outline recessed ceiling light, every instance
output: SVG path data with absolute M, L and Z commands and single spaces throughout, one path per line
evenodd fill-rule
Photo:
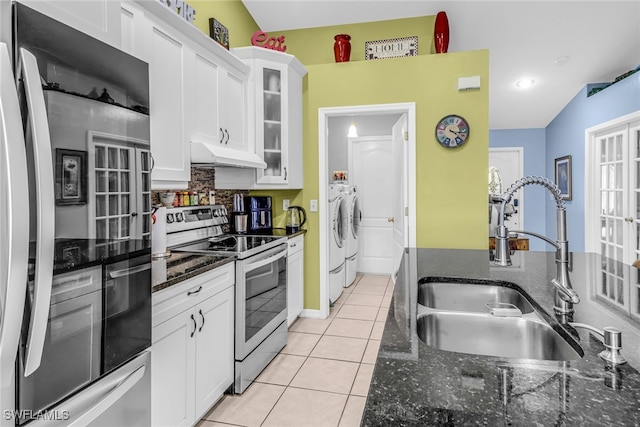
M 532 79 L 527 79 L 522 79 L 517 81 L 515 85 L 519 88 L 528 88 L 532 86 L 536 82 Z

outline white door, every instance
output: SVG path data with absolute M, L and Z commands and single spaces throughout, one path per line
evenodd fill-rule
M 511 147 L 507 148 L 489 148 L 489 167 L 493 166 L 497 168 L 500 174 L 502 185 L 502 189 L 499 193 L 503 193 L 517 180 L 523 177 L 523 157 L 522 148 L 518 147 Z M 504 221 L 509 230 L 523 230 L 523 201 L 524 191 L 521 189 L 516 191 L 512 199 L 516 212 Z
M 362 214 L 360 229 L 358 268 L 359 272 L 379 274 L 391 274 L 393 269 L 393 203 L 389 203 L 394 199 L 394 187 L 392 169 L 389 160 L 392 156 L 391 136 L 375 137 L 349 138 L 349 173 L 351 184 L 356 185 L 360 190 L 360 203 Z
M 403 114 L 401 118 L 395 123 L 392 129 L 392 151 L 393 201 L 393 262 L 392 277 L 395 282 L 402 257 L 403 249 L 408 245 L 406 239 L 409 233 L 406 233 L 405 208 L 407 204 L 406 185 L 405 181 L 406 169 L 405 167 L 407 131 L 407 114 Z

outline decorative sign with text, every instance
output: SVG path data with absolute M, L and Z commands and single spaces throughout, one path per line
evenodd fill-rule
M 251 40 L 251 44 L 254 46 L 261 47 L 282 52 L 286 52 L 286 46 L 284 45 L 285 39 L 284 35 L 277 37 L 270 36 L 266 33 L 262 31 L 258 31 L 253 34 Z
M 196 15 L 196 10 L 192 7 L 184 0 L 159 0 L 159 2 L 163 4 L 175 12 L 184 19 L 188 22 L 193 23 Z
M 365 59 L 369 60 L 400 57 L 411 56 L 418 56 L 418 37 L 416 36 L 409 37 L 392 39 L 375 41 L 369 41 L 365 42 Z

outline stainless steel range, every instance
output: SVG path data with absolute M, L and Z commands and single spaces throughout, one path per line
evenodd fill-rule
M 222 226 L 228 223 L 227 210 L 221 205 L 169 209 L 167 213 L 167 243 L 171 251 L 233 256 L 237 258 L 236 264 L 235 347 L 235 393 L 242 393 L 287 343 L 287 308 L 286 304 L 287 270 L 287 238 L 270 236 L 234 235 L 223 233 Z

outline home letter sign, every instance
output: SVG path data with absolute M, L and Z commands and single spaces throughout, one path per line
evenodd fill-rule
M 282 52 L 286 52 L 286 46 L 284 45 L 285 39 L 284 34 L 277 38 L 273 37 L 269 37 L 268 34 L 262 31 L 258 31 L 253 34 L 251 41 L 252 45 Z

